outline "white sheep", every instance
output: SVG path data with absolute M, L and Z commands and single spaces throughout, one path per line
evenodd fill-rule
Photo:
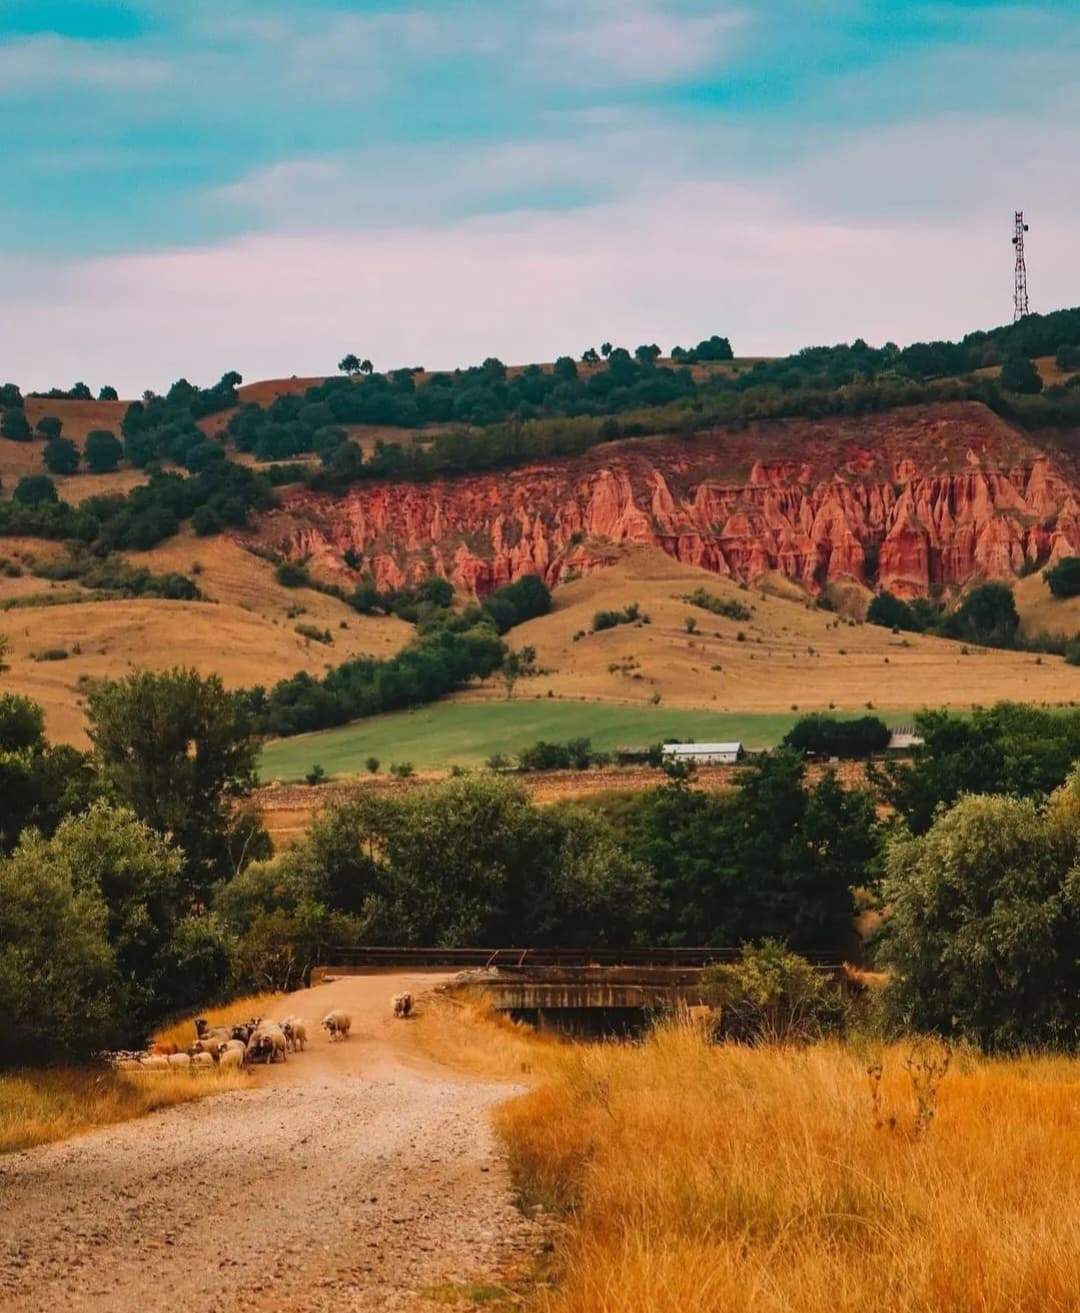
M 193 1069 L 212 1069 L 216 1065 L 215 1060 L 211 1053 L 207 1052 L 199 1052 L 191 1055 L 191 1065 Z
M 296 1050 L 302 1051 L 306 1046 L 308 1035 L 306 1019 L 293 1017 L 283 1024 L 283 1029 L 287 1028 L 286 1032 L 287 1038 L 291 1032 L 292 1047 Z
M 394 1016 L 404 1018 L 411 1015 L 413 1007 L 413 998 L 410 992 L 403 992 L 393 996 L 392 1000 L 393 1012 Z
M 169 1057 L 162 1055 L 152 1054 L 142 1061 L 140 1065 L 147 1069 L 154 1070 L 167 1070 L 170 1064 Z
M 246 1060 L 246 1050 L 242 1044 L 234 1048 L 225 1048 L 220 1052 L 219 1065 L 222 1070 L 234 1068 L 242 1070 Z
M 167 1057 L 166 1062 L 170 1067 L 183 1068 L 190 1070 L 192 1059 L 188 1053 L 177 1053 Z
M 321 1026 L 328 1031 L 328 1037 L 330 1041 L 341 1041 L 347 1038 L 351 1027 L 351 1016 L 342 1010 L 336 1009 L 330 1012 L 322 1019 Z

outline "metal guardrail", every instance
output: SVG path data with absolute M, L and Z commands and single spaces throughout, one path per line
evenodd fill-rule
M 659 966 L 692 968 L 739 959 L 741 949 L 732 947 L 631 947 L 625 948 L 591 947 L 578 948 L 546 947 L 469 948 L 336 946 L 326 948 L 321 956 L 327 965 L 342 967 L 477 967 L 486 968 Z M 800 954 L 818 965 L 840 965 L 836 954 L 809 951 Z

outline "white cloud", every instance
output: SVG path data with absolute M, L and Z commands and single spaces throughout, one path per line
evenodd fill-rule
M 159 88 L 171 81 L 173 70 L 168 61 L 125 50 L 118 46 L 103 46 L 50 34 L 45 34 L 0 44 L 0 99 L 14 98 L 28 91 L 42 93 L 55 92 L 74 85 L 119 92 L 141 93 Z
M 714 331 L 730 334 L 741 353 L 769 353 L 861 335 L 874 342 L 952 335 L 1008 319 L 1011 279 L 996 212 L 970 223 L 926 229 L 912 224 L 808 222 L 760 192 L 716 184 L 682 184 L 663 194 L 568 214 L 516 214 L 443 226 L 249 237 L 211 248 L 3 271 L 7 313 L 21 328 L 6 345 L 4 369 L 25 386 L 45 386 L 78 376 L 134 393 L 181 375 L 210 382 L 226 368 L 238 368 L 247 378 L 326 372 L 347 348 L 369 354 L 381 368 L 405 363 L 441 367 L 473 362 L 493 353 L 509 361 L 549 358 L 602 340 L 686 343 Z M 1038 268 L 1056 270 L 1052 304 L 1080 303 L 1080 266 L 1070 222 L 1047 218 L 1040 226 Z

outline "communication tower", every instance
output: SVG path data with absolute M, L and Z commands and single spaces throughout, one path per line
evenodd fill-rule
M 1015 248 L 1014 303 L 1014 323 L 1029 313 L 1027 278 L 1024 250 L 1024 234 L 1028 229 L 1028 225 L 1024 222 L 1023 211 L 1015 212 L 1013 244 Z

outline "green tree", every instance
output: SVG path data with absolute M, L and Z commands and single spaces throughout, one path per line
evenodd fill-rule
M 14 694 L 1 694 L 0 699 L 0 750 L 6 751 L 39 750 L 45 746 L 44 713 L 40 706 L 25 696 Z M 0 642 L 1 653 L 5 644 Z
M 106 935 L 108 913 L 103 897 L 91 883 L 74 880 L 69 865 L 52 860 L 41 837 L 32 831 L 12 857 L 0 860 L 0 1007 L 5 1020 L 5 1041 L 0 1050 L 0 1064 L 9 1065 L 84 1058 L 119 1040 L 122 1030 L 115 956 Z
M 38 437 L 48 440 L 57 439 L 61 436 L 63 425 L 62 421 L 58 417 L 45 415 L 38 419 L 35 430 Z
M 88 731 L 102 780 L 117 799 L 131 807 L 140 818 L 180 847 L 186 856 L 186 877 L 190 890 L 197 893 L 231 868 L 232 835 L 237 823 L 231 811 L 235 800 L 247 794 L 254 784 L 258 739 L 243 699 L 226 691 L 218 676 L 202 678 L 192 669 L 175 669 L 168 672 L 138 671 L 119 681 L 107 681 L 95 687 L 87 698 Z
M 353 375 L 360 372 L 360 359 L 353 353 L 347 353 L 338 364 L 338 370 L 349 375 Z
M 99 390 L 98 401 L 115 401 L 119 400 L 118 394 L 116 389 L 109 385 L 105 385 Z
M 92 473 L 97 474 L 111 473 L 117 468 L 123 453 L 123 446 L 113 433 L 107 430 L 92 430 L 87 435 L 84 447 L 84 458 L 87 466 Z
M 875 595 L 869 604 L 866 615 L 867 622 L 891 629 L 895 628 L 906 631 L 917 631 L 920 627 L 916 621 L 908 604 L 886 590 Z
M 516 651 L 508 651 L 503 661 L 500 671 L 500 677 L 506 691 L 507 700 L 511 700 L 517 683 L 522 678 L 536 674 L 536 649 L 531 646 L 526 646 Z
M 21 479 L 15 489 L 13 495 L 15 501 L 27 506 L 35 506 L 58 502 L 59 499 L 55 485 L 47 475 L 31 475 Z
M 70 439 L 57 436 L 49 439 L 43 449 L 43 462 L 50 473 L 63 476 L 73 474 L 77 471 L 80 459 L 79 450 Z
M 1036 394 L 1042 391 L 1043 381 L 1034 363 L 1026 357 L 1019 355 L 1010 355 L 1003 363 L 999 378 L 1000 386 L 1009 391 L 1022 394 Z
M 1014 1050 L 1042 1044 L 1070 1048 L 1080 1045 L 1080 1019 L 1075 1002 L 1080 996 L 1080 772 L 1075 772 L 1043 809 L 1032 799 L 970 795 L 939 816 L 924 836 L 896 839 L 889 847 L 882 893 L 889 910 L 881 951 L 882 960 L 891 970 L 885 1001 L 896 1026 L 968 1040 L 990 1050 Z
M 783 1044 L 811 1042 L 839 1029 L 843 1021 L 843 1004 L 836 986 L 804 959 L 774 940 L 766 940 L 759 947 L 745 946 L 737 962 L 709 967 L 702 973 L 701 985 L 707 999 L 719 1009 L 723 1037 L 741 1042 Z
M 988 583 L 972 588 L 953 614 L 944 621 L 943 630 L 947 636 L 992 647 L 1015 648 L 1020 622 L 1012 590 L 1002 583 Z
M 1060 559 L 1055 566 L 1044 571 L 1043 577 L 1055 598 L 1066 599 L 1080 594 L 1080 556 L 1068 556 Z
M 27 442 L 31 440 L 32 432 L 23 410 L 9 405 L 0 414 L 0 437 L 19 442 Z

